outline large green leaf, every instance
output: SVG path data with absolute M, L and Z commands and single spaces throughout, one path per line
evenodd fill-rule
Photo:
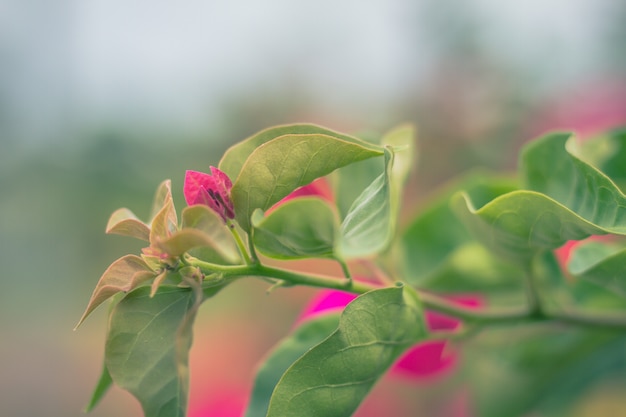
M 555 249 L 567 241 L 584 239 L 590 235 L 615 234 L 626 235 L 626 197 L 610 179 L 596 168 L 576 156 L 579 151 L 571 135 L 566 133 L 554 133 L 538 139 L 527 146 L 521 156 L 521 170 L 525 183 L 531 190 L 516 191 L 498 197 L 480 207 L 473 201 L 472 193 L 456 194 L 452 199 L 453 207 L 475 235 L 494 252 L 510 259 L 525 263 L 537 252 Z
M 265 217 L 260 210 L 256 211 L 252 217 L 253 233 L 253 241 L 257 249 L 266 256 L 278 259 L 294 259 L 312 257 L 321 257 L 332 258 L 338 226 L 337 215 L 326 202 L 318 198 L 297 198 L 282 204 Z
M 363 257 L 375 254 L 387 248 L 395 232 L 395 219 L 397 215 L 392 208 L 391 193 L 391 171 L 394 157 L 393 153 L 389 148 L 385 148 L 385 164 L 383 172 L 368 186 L 354 202 L 341 225 L 339 244 L 337 250 L 340 257 L 344 259 Z
M 303 135 L 284 135 L 265 143 L 253 151 L 246 161 L 232 188 L 231 195 L 235 208 L 237 221 L 245 231 L 250 231 L 250 218 L 255 209 L 266 210 L 297 188 L 311 182 L 315 179 L 326 175 L 338 168 L 354 162 L 381 155 L 383 151 L 369 145 L 350 142 L 323 134 L 305 134 Z
M 267 412 L 271 397 L 275 387 L 283 374 L 289 367 L 293 363 L 314 346 L 320 343 L 330 335 L 338 327 L 340 314 L 325 314 L 305 322 L 287 337 L 281 341 L 264 361 L 256 376 L 252 393 L 245 417 L 265 417 Z
M 367 146 L 366 142 L 360 140 L 360 139 L 312 124 L 291 124 L 272 127 L 264 130 L 234 145 L 226 151 L 219 164 L 219 169 L 226 173 L 232 180 L 237 179 L 248 157 L 260 146 L 272 140 L 284 135 L 293 135 L 320 134 L 325 135 L 346 141 Z
M 568 265 L 569 272 L 576 277 L 595 283 L 623 297 L 626 297 L 626 249 L 598 242 L 590 242 L 579 246 L 573 252 L 572 257 Z
M 529 144 L 524 150 L 521 157 L 522 173 L 529 189 L 543 193 L 578 215 L 583 219 L 608 231 L 614 233 L 626 234 L 626 197 L 609 177 L 577 156 L 578 148 L 574 137 L 566 133 L 554 133 L 543 137 Z
M 339 328 L 328 338 L 310 350 L 294 363 L 282 377 L 275 389 L 270 402 L 268 417 L 298 416 L 303 417 L 344 417 L 352 414 L 375 383 L 407 348 L 426 337 L 426 328 L 421 307 L 408 288 L 398 287 L 375 290 L 360 296 L 346 307 L 341 317 Z
M 508 259 L 527 264 L 529 259 L 539 252 L 558 248 L 569 240 L 579 240 L 592 235 L 606 234 L 606 230 L 587 221 L 572 211 L 543 194 L 532 191 L 515 191 L 498 197 L 481 207 L 475 208 L 471 195 L 464 193 L 454 194 L 451 202 L 458 215 L 463 220 L 475 237 L 495 253 Z
M 144 286 L 130 293 L 116 305 L 110 319 L 105 351 L 105 363 L 115 384 L 127 390 L 139 400 L 146 417 L 185 417 L 188 398 L 188 354 L 192 339 L 192 327 L 196 312 L 203 297 L 196 291 L 170 286 L 162 286 L 154 296 L 150 298 L 150 289 Z M 213 287 L 204 296 L 210 296 L 219 291 L 220 287 Z

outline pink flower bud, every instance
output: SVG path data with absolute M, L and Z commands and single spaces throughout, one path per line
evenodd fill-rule
M 220 215 L 225 222 L 229 219 L 233 219 L 235 216 L 233 204 L 230 196 L 230 192 L 232 188 L 232 183 L 226 174 L 215 167 L 210 166 L 211 174 L 194 171 L 186 171 L 184 186 L 184 195 L 188 205 L 202 204 L 207 206 Z

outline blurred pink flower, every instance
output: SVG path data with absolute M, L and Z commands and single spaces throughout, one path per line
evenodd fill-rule
M 220 387 L 215 387 L 206 397 L 203 402 L 192 402 L 189 407 L 188 414 L 189 417 L 208 417 L 212 416 L 221 417 L 241 417 L 245 410 L 248 394 L 246 390 L 241 387 L 235 386 L 222 386 Z
M 533 116 L 533 123 L 529 123 L 532 137 L 550 130 L 557 130 L 574 131 L 582 139 L 586 139 L 610 129 L 626 124 L 626 84 L 609 80 L 571 90 L 539 109 L 538 114 Z
M 235 216 L 233 204 L 230 196 L 230 192 L 232 188 L 232 182 L 226 174 L 215 167 L 210 166 L 211 174 L 194 171 L 186 171 L 183 190 L 186 202 L 189 206 L 199 204 L 206 205 L 222 217 L 225 222 L 229 219 L 233 219 Z
M 300 197 L 318 197 L 328 202 L 333 202 L 334 200 L 332 190 L 326 179 L 322 177 L 315 180 L 314 181 L 295 190 L 272 206 L 268 211 L 269 212 L 288 201 Z
M 457 354 L 453 352 L 445 353 L 446 341 L 427 341 L 416 345 L 408 350 L 396 363 L 390 372 L 394 375 L 403 376 L 413 380 L 420 380 L 440 376 L 452 369 L 457 359 Z M 354 294 L 333 290 L 321 290 L 310 302 L 298 319 L 298 323 L 311 317 L 327 312 L 341 310 L 358 296 Z M 460 325 L 459 321 L 439 313 L 427 311 L 426 316 L 427 323 L 430 330 L 453 330 Z M 462 305 L 470 307 L 480 307 L 482 303 L 480 297 L 471 295 L 448 296 L 448 299 Z

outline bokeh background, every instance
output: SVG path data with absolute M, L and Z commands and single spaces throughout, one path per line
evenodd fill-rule
M 0 405 L 0 416 L 80 416 L 100 371 L 104 339 L 105 312 L 99 310 L 76 332 L 72 331 L 101 272 L 116 258 L 141 247 L 130 239 L 102 234 L 109 214 L 122 205 L 146 216 L 154 189 L 163 179 L 172 178 L 177 206 L 182 207 L 182 180 L 185 169 L 205 170 L 217 162 L 226 147 L 267 126 L 298 121 L 319 123 L 337 130 L 355 133 L 382 132 L 406 120 L 418 124 L 422 158 L 406 200 L 415 205 L 437 184 L 475 165 L 506 170 L 514 168 L 517 150 L 527 140 L 550 128 L 575 129 L 585 135 L 626 121 L 626 3 L 618 0 L 439 1 L 435 0 L 297 1 L 142 1 L 0 0 Z M 200 310 L 192 356 L 192 404 L 206 415 L 233 417 L 242 406 L 257 363 L 274 343 L 291 328 L 302 304 L 314 294 L 313 290 L 278 291 L 266 296 L 265 285 L 249 281 L 234 285 Z M 415 387 L 388 378 L 374 391 L 378 399 L 392 398 L 398 409 L 391 413 L 372 401 L 370 415 L 411 415 L 406 409 L 429 409 L 427 398 L 438 398 L 431 386 L 421 386 L 428 396 L 414 396 Z M 141 416 L 138 404 L 126 393 L 114 388 L 91 416 Z M 578 416 L 597 415 L 591 399 L 575 409 Z M 462 409 L 463 397 L 449 407 Z

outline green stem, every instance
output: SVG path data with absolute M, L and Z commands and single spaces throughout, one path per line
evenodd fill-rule
M 352 281 L 352 277 L 351 273 L 347 264 L 344 260 L 339 258 L 335 258 L 337 262 L 341 265 L 342 271 L 344 275 L 345 278 L 351 281 Z
M 230 219 L 227 223 L 228 228 L 233 236 L 240 252 L 246 264 L 250 265 L 255 263 L 249 255 L 246 248 L 244 243 L 239 234 L 234 223 Z
M 588 315 L 581 312 L 553 312 L 538 310 L 535 305 L 505 308 L 475 309 L 459 305 L 440 296 L 421 291 L 417 291 L 418 298 L 425 309 L 439 312 L 461 320 L 466 325 L 475 326 L 548 322 L 607 329 L 621 329 L 626 330 L 626 315 Z M 188 256 L 184 258 L 183 263 L 198 267 L 206 274 L 219 273 L 227 280 L 233 280 L 247 276 L 282 280 L 286 285 L 300 285 L 346 291 L 358 294 L 362 294 L 382 287 L 367 283 L 327 276 L 308 274 L 257 264 L 229 266 L 210 263 Z
M 535 282 L 534 275 L 531 270 L 527 270 L 525 276 L 525 286 L 528 305 L 529 314 L 540 316 L 542 313 L 541 299 L 537 290 Z

